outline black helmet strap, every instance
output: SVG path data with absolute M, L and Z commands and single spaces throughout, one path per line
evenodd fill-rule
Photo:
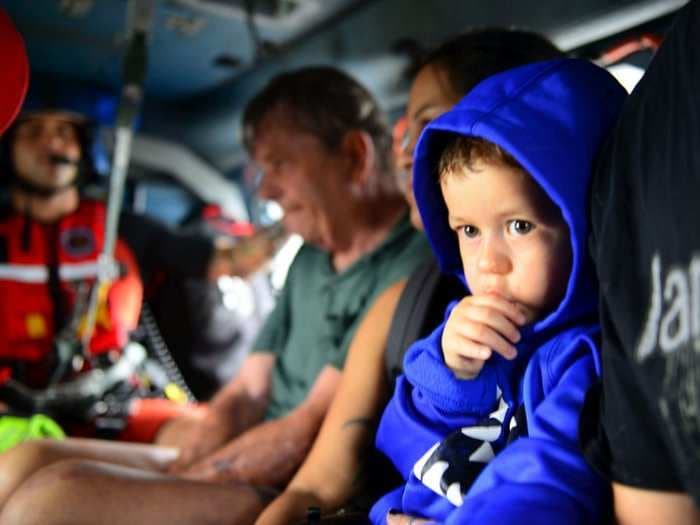
M 9 180 L 10 186 L 32 196 L 43 198 L 49 198 L 68 190 L 79 186 L 80 176 L 76 176 L 74 180 L 60 187 L 48 188 L 37 185 L 22 178 L 13 173 L 12 173 Z

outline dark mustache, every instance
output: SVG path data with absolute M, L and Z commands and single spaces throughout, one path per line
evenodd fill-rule
M 65 165 L 78 166 L 79 162 L 78 160 L 72 159 L 64 155 L 53 154 L 49 156 L 49 163 L 56 165 Z

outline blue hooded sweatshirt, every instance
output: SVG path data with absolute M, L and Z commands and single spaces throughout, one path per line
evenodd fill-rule
M 522 328 L 517 357 L 511 362 L 494 353 L 474 380 L 458 380 L 444 363 L 440 342 L 445 323 L 406 352 L 404 371 L 379 425 L 376 444 L 393 462 L 407 482 L 375 503 L 370 516 L 374 524 L 384 524 L 387 511 L 393 510 L 449 524 L 585 524 L 598 522 L 605 499 L 605 483 L 587 464 L 577 446 L 578 421 L 585 394 L 600 375 L 596 285 L 587 249 L 587 195 L 593 159 L 605 135 L 613 125 L 626 93 L 607 71 L 582 60 L 566 59 L 529 64 L 491 77 L 474 88 L 456 107 L 427 126 L 417 146 L 414 165 L 414 190 L 426 232 L 442 270 L 464 279 L 456 234 L 450 229 L 437 175 L 438 160 L 447 142 L 457 134 L 482 138 L 500 146 L 518 161 L 560 209 L 570 231 L 572 266 L 565 295 L 558 307 L 544 318 Z

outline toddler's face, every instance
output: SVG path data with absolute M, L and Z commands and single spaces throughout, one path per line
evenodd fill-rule
M 559 209 L 529 175 L 509 166 L 476 161 L 471 169 L 464 167 L 460 173 L 449 173 L 441 179 L 442 194 L 448 209 L 450 226 L 457 234 L 465 278 L 473 295 L 495 294 L 518 305 L 530 322 L 541 319 L 558 307 L 565 293 L 571 268 L 571 249 L 568 227 Z

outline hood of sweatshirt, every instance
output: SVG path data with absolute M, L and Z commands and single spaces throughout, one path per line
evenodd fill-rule
M 557 308 L 529 329 L 540 332 L 595 313 L 597 304 L 596 285 L 588 253 L 588 193 L 592 164 L 599 145 L 615 120 L 626 94 L 618 82 L 606 71 L 584 60 L 564 59 L 536 63 L 513 69 L 491 77 L 478 85 L 449 112 L 436 119 L 426 127 L 416 148 L 414 168 L 414 190 L 426 233 L 443 271 L 457 275 L 464 281 L 456 233 L 450 229 L 438 179 L 437 168 L 439 158 L 448 141 L 458 135 L 482 138 L 498 145 L 515 158 L 560 209 L 570 231 L 572 265 L 565 295 Z

